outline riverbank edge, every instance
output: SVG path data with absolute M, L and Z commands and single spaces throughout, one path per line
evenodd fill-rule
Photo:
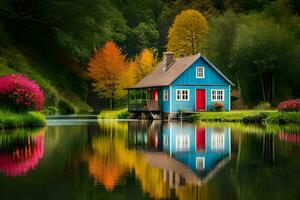
M 121 108 L 119 109 L 112 109 L 114 110 L 106 109 L 101 111 L 98 116 L 98 119 L 129 119 L 130 115 L 130 113 L 127 108 Z
M 207 122 L 232 122 L 255 123 L 264 123 L 281 124 L 292 123 L 296 124 L 300 124 L 300 112 L 279 112 L 276 110 L 231 110 L 233 111 L 219 112 L 211 112 L 213 111 L 205 112 L 200 112 L 187 116 L 187 121 L 192 122 L 200 121 Z M 101 111 L 98 116 L 98 119 L 127 119 L 131 115 L 127 108 L 121 108 L 123 109 L 105 110 Z
M 6 111 L 0 110 L 0 129 L 11 128 L 40 127 L 46 126 L 47 123 L 44 115 L 40 113 L 31 111 L 32 112 L 14 113 L 16 112 Z
M 202 112 L 190 115 L 187 120 L 191 122 L 201 121 L 208 122 L 232 122 L 255 123 L 264 123 L 281 124 L 292 123 L 296 124 L 300 124 L 300 112 L 279 112 L 276 110 L 235 110 L 237 111 L 219 112 Z

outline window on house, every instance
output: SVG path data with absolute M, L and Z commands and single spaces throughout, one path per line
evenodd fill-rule
M 190 139 L 189 134 L 178 134 L 180 135 L 176 135 L 176 151 L 188 151 L 190 148 Z
M 223 128 L 215 128 L 212 130 L 211 139 L 211 149 L 214 150 L 224 150 L 225 146 L 225 129 Z
M 199 170 L 206 168 L 205 167 L 205 157 L 196 157 L 196 169 Z
M 168 101 L 168 90 L 164 90 L 163 93 L 163 99 L 164 101 Z
M 189 90 L 185 89 L 180 89 L 176 90 L 176 101 L 189 101 Z
M 204 67 L 196 67 L 196 78 L 204 78 Z
M 212 102 L 213 101 L 223 101 L 224 99 L 224 90 L 214 90 L 216 89 L 212 90 L 211 95 Z

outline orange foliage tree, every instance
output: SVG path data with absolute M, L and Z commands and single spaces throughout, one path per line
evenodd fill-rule
M 154 68 L 156 64 L 156 61 L 154 55 L 151 50 L 147 49 L 144 49 L 135 59 L 135 60 L 130 63 L 131 70 L 133 70 L 134 76 L 135 81 L 137 82 L 139 81 L 151 72 Z
M 131 80 L 128 80 L 128 74 L 131 73 L 127 64 L 125 56 L 120 48 L 112 41 L 108 41 L 104 46 L 96 51 L 94 55 L 90 60 L 88 69 L 87 74 L 93 81 L 94 90 L 102 97 L 110 100 L 110 108 L 113 108 L 113 103 L 115 99 L 119 99 L 127 93 L 123 90 L 131 84 Z

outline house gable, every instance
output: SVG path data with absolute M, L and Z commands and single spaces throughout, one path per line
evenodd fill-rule
M 218 71 L 217 71 L 215 67 L 207 60 L 201 56 L 200 58 L 199 58 L 189 67 L 178 77 L 172 82 L 172 85 L 228 85 L 231 83 Z M 196 75 L 196 68 L 199 67 L 203 67 L 204 69 L 204 78 L 197 78 Z

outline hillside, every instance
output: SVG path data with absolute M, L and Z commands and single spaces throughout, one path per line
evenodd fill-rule
M 62 113 L 83 112 L 90 112 L 92 111 L 91 107 L 86 104 L 85 100 L 88 88 L 88 84 L 71 71 L 69 67 L 63 66 L 52 62 L 43 56 L 39 55 L 39 52 L 32 47 L 17 45 L 13 39 L 4 31 L 3 27 L 0 27 L 0 76 L 12 73 L 20 73 L 28 75 L 32 79 L 36 80 L 45 92 L 46 99 L 45 104 L 45 113 L 53 113 L 54 111 Z

